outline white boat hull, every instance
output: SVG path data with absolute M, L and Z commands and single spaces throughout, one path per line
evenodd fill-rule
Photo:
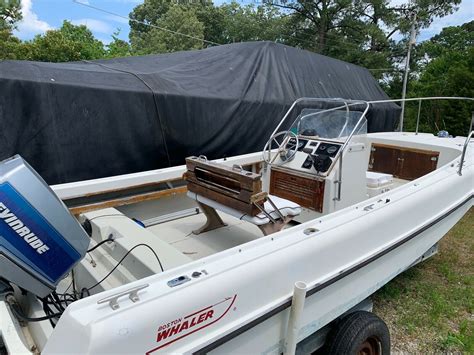
M 462 176 L 457 173 L 459 159 L 399 188 L 320 218 L 190 263 L 84 299 L 71 304 L 63 315 L 44 348 L 43 354 L 73 353 L 201 353 L 205 352 L 226 353 L 281 353 L 287 325 L 293 284 L 302 280 L 309 286 L 299 339 L 304 339 L 370 295 L 400 273 L 407 269 L 448 232 L 473 204 L 474 167 L 472 149 L 467 154 Z M 120 309 L 113 310 L 108 304 L 97 304 L 100 299 L 143 284 L 150 285 L 139 293 L 139 301 L 133 302 L 127 297 L 120 299 Z M 201 271 L 201 276 L 178 287 L 170 288 L 167 284 L 171 279 Z M 309 228 L 314 228 L 316 232 L 308 234 Z

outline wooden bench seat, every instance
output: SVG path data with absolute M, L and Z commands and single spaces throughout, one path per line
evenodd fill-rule
M 268 195 L 268 193 L 262 191 L 261 175 L 243 169 L 239 166 L 229 166 L 209 161 L 203 157 L 190 157 L 186 159 L 187 172 L 183 175 L 187 182 L 188 196 L 195 200 L 207 217 L 207 222 L 203 227 L 195 231 L 195 234 L 225 226 L 216 209 L 258 226 L 265 235 L 281 230 L 293 217 L 301 213 L 301 207 L 295 203 L 284 199 Z

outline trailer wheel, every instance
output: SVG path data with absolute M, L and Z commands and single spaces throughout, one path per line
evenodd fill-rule
M 390 336 L 388 328 L 384 321 L 373 313 L 364 311 L 357 311 L 348 315 L 339 322 L 332 330 L 329 336 L 326 345 L 326 354 L 334 355 L 347 354 L 370 355 L 383 355 L 390 354 Z

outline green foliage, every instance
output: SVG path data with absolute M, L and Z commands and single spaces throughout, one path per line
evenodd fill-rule
M 13 36 L 10 30 L 6 29 L 2 29 L 0 32 L 0 59 L 18 59 L 18 53 L 21 42 L 19 39 Z
M 285 26 L 287 18 L 282 17 L 278 9 L 268 5 L 257 6 L 250 4 L 241 7 L 237 2 L 234 1 L 229 4 L 223 4 L 219 9 L 222 14 L 222 27 L 224 28 L 220 43 L 229 43 L 249 41 L 259 41 L 264 40 L 284 42 L 284 38 Z
M 266 5 L 256 6 L 252 4 L 242 6 L 235 1 L 216 7 L 210 1 L 192 2 L 180 1 L 176 2 L 164 1 L 147 0 L 142 4 L 138 5 L 129 16 L 135 21 L 130 21 L 131 28 L 130 37 L 132 47 L 134 52 L 140 54 L 167 52 L 202 48 L 211 42 L 221 44 L 246 41 L 269 40 L 273 41 L 278 40 L 282 41 L 281 35 L 285 30 L 286 17 L 282 16 L 277 8 Z M 155 26 L 179 32 L 206 40 L 206 42 L 167 32 L 160 29 Z M 147 27 L 143 22 L 152 25 Z
M 24 55 L 27 59 L 32 60 L 54 62 L 62 62 L 84 60 L 96 59 L 104 57 L 105 53 L 102 42 L 94 38 L 92 32 L 84 25 L 75 26 L 68 21 L 64 21 L 60 29 L 47 31 L 44 35 L 38 35 L 31 41 L 24 43 Z
M 226 30 L 225 26 L 225 22 L 224 18 L 225 14 L 220 8 L 213 5 L 212 1 L 202 1 L 200 2 L 195 2 L 191 4 L 194 10 L 199 21 L 203 24 L 204 28 L 203 35 L 204 33 L 204 39 L 211 42 L 218 43 L 226 43 L 224 38 L 224 34 Z
M 22 16 L 20 9 L 21 9 L 20 0 L 0 0 L 0 59 L 17 59 L 17 55 L 18 49 L 21 43 L 19 39 L 13 36 L 12 31 L 16 26 L 16 23 L 21 20 Z
M 421 65 L 418 79 L 413 81 L 408 91 L 411 97 L 430 96 L 453 96 L 474 97 L 474 21 L 462 25 L 444 28 L 441 33 L 421 45 L 419 50 L 424 59 Z M 440 130 L 447 130 L 454 135 L 467 135 L 471 114 L 474 109 L 474 105 L 466 102 L 452 101 L 440 101 L 423 105 L 420 118 L 421 128 L 426 131 L 436 132 Z M 410 104 L 407 114 L 407 127 L 413 129 L 415 125 L 418 107 Z
M 443 29 L 441 33 L 433 37 L 428 41 L 424 42 L 421 46 L 421 51 L 423 55 L 426 55 L 431 58 L 436 58 L 453 51 L 458 52 L 465 53 L 474 46 L 474 21 L 472 21 L 459 26 L 447 27 Z
M 169 8 L 176 1 L 168 0 L 146 0 L 141 4 L 137 5 L 130 14 L 129 17 L 133 20 L 129 22 L 131 30 L 130 33 L 130 38 L 135 37 L 140 34 L 148 32 L 152 28 L 146 25 L 149 24 L 154 24 L 167 12 Z
M 131 28 L 130 38 L 134 53 L 153 53 L 200 48 L 199 40 L 189 41 L 182 35 L 181 40 L 173 40 L 177 35 L 168 35 L 172 38 L 164 45 L 164 35 L 157 35 L 161 30 L 147 25 L 147 24 L 164 26 L 164 19 L 171 8 L 192 9 L 198 20 L 204 27 L 203 38 L 207 41 L 222 44 L 245 41 L 270 40 L 305 49 L 370 68 L 386 68 L 372 72 L 375 77 L 382 80 L 388 73 L 391 77 L 399 64 L 404 60 L 406 53 L 406 38 L 398 42 L 392 39 L 394 34 L 400 32 L 407 35 L 413 18 L 413 13 L 417 12 L 418 29 L 428 26 L 436 16 L 443 16 L 454 11 L 461 0 L 422 0 L 399 2 L 396 6 L 389 0 L 294 0 L 277 1 L 267 0 L 260 5 L 248 4 L 244 5 L 234 1 L 215 7 L 210 0 L 195 1 L 177 0 L 146 0 L 132 11 L 130 24 Z
M 170 6 L 166 12 L 155 21 L 154 26 L 143 33 L 138 32 L 130 35 L 132 48 L 136 54 L 163 53 L 184 50 L 199 49 L 203 47 L 204 31 L 204 25 L 199 21 L 193 8 L 183 5 L 175 4 Z M 177 35 L 178 32 L 185 35 Z
M 131 47 L 129 43 L 125 41 L 118 38 L 120 32 L 118 29 L 117 31 L 113 33 L 112 37 L 113 41 L 107 45 L 106 56 L 106 58 L 124 57 L 132 55 L 131 54 Z
M 10 30 L 14 29 L 17 22 L 21 20 L 22 16 L 21 11 L 20 12 L 21 7 L 20 0 L 0 0 L 0 31 L 6 30 Z

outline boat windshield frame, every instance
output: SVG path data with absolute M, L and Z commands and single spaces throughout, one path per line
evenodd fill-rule
M 350 112 L 350 106 L 362 106 L 363 108 L 362 113 L 354 127 L 343 143 L 341 149 L 339 149 L 334 159 L 335 162 L 339 160 L 341 164 L 342 159 L 340 158 L 354 135 L 359 129 L 363 123 L 366 123 L 366 115 L 370 107 L 370 103 L 368 101 L 360 100 L 351 100 L 339 98 L 320 98 L 302 97 L 294 101 L 270 136 L 271 138 L 277 133 L 279 129 L 288 118 L 298 104 L 303 104 L 326 103 L 333 104 L 342 103 L 341 105 L 334 107 L 322 110 L 313 114 L 314 116 L 321 115 L 325 113 L 343 109 L 346 109 L 346 112 Z M 298 114 L 289 127 L 293 127 L 297 121 L 301 118 Z

